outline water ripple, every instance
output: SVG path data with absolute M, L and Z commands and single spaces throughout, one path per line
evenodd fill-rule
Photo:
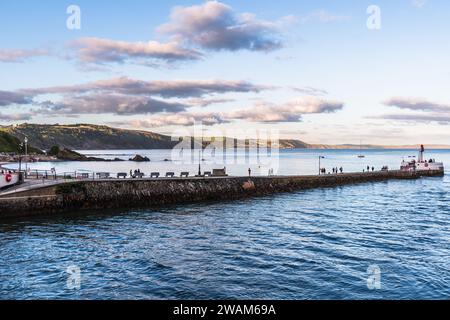
M 407 181 L 394 181 L 306 191 L 232 202 L 177 206 L 154 210 L 91 213 L 86 215 L 69 215 L 57 217 L 25 220 L 0 224 L 0 298 L 5 299 L 227 299 L 243 298 L 254 299 L 447 299 L 450 294 L 450 248 L 449 195 L 450 179 L 448 175 L 442 178 Z M 81 290 L 67 289 L 67 268 L 70 264 L 81 268 Z M 370 265 L 378 265 L 381 270 L 381 290 L 370 290 L 367 286 L 367 270 Z

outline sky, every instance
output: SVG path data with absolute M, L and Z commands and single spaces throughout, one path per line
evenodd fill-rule
M 319 0 L 173 1 L 102 0 L 76 1 L 17 1 L 0 1 L 0 125 L 27 123 L 64 124 L 87 123 L 170 134 L 182 130 L 190 130 L 201 123 L 206 130 L 229 136 L 240 130 L 261 131 L 277 130 L 282 138 L 299 139 L 309 143 L 332 144 L 374 144 L 394 145 L 415 144 L 450 144 L 450 63 L 449 20 L 450 2 L 442 0 L 357 0 L 325 1 Z

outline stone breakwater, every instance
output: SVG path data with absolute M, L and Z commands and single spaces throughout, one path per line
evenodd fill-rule
M 350 184 L 384 181 L 391 179 L 415 179 L 425 176 L 442 176 L 443 172 L 416 173 L 395 171 L 387 172 L 353 173 L 334 175 L 312 176 L 239 177 L 230 177 L 155 179 L 129 180 L 105 180 L 68 182 L 17 193 L 10 195 L 0 196 L 0 219 L 37 215 L 44 215 L 87 210 L 97 210 L 119 208 L 146 208 L 164 205 L 214 201 L 229 200 L 322 187 L 332 187 Z

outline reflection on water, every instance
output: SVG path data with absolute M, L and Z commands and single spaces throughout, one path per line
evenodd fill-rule
M 450 294 L 450 209 L 450 177 L 392 181 L 313 190 L 238 201 L 204 203 L 196 205 L 174 206 L 151 210 L 102 212 L 0 222 L 0 299 L 54 298 L 80 299 L 121 299 L 134 298 L 157 299 L 226 299 L 230 298 L 281 299 L 320 299 L 447 298 Z M 403 151 L 372 151 L 362 161 L 348 151 L 325 151 L 326 164 L 357 169 L 365 164 L 398 166 Z M 315 173 L 315 153 L 310 151 L 290 151 L 282 154 L 280 169 L 285 173 Z M 367 286 L 367 268 L 372 265 L 380 266 L 381 274 L 381 290 L 370 290 Z M 81 290 L 69 290 L 67 284 L 69 266 L 79 266 L 81 273 Z M 450 164 L 450 152 L 435 151 L 434 157 Z

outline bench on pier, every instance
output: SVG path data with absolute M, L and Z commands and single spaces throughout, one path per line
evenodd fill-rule
M 120 172 L 122 173 L 117 173 L 117 177 L 118 179 L 123 178 L 127 178 L 128 174 L 126 173 Z
M 175 175 L 175 173 L 173 172 L 167 172 L 166 175 L 167 178 L 173 178 Z
M 89 179 L 89 173 L 81 173 L 76 177 L 79 179 Z
M 150 176 L 152 178 L 159 178 L 160 174 L 159 172 L 152 172 Z
M 181 172 L 180 177 L 183 178 L 183 177 L 188 178 L 189 176 L 189 172 Z
M 136 173 L 134 173 L 132 177 L 135 178 L 137 178 L 142 179 L 145 175 L 144 173 L 138 172 Z
M 213 174 L 209 171 L 205 171 L 203 176 L 206 177 L 211 177 L 212 175 Z
M 216 177 L 224 177 L 229 176 L 226 173 L 226 169 L 224 168 L 222 169 L 213 169 L 213 176 Z
M 104 172 L 98 172 L 100 173 L 96 173 L 96 175 L 98 178 L 99 179 L 109 179 L 110 177 L 110 173 Z

